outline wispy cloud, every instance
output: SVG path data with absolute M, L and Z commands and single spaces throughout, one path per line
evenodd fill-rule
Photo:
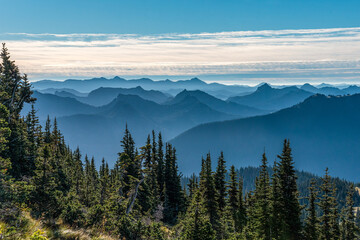
M 360 28 L 338 28 L 334 29 L 284 30 L 251 31 L 185 34 L 141 35 L 97 34 L 47 34 L 10 33 L 0 35 L 0 41 L 6 42 L 13 57 L 20 66 L 22 71 L 28 73 L 31 79 L 82 77 L 111 76 L 117 75 L 122 76 L 185 76 L 232 75 L 236 76 L 239 82 L 263 81 L 267 79 L 271 82 L 295 81 L 301 79 L 319 82 L 330 81 L 354 82 L 360 79 Z

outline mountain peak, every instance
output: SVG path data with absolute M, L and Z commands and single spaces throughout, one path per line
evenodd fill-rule
M 191 79 L 188 81 L 199 83 L 205 83 L 205 82 L 196 77 Z
M 272 89 L 272 87 L 267 83 L 265 83 L 263 84 L 257 88 L 257 91 L 264 91 Z

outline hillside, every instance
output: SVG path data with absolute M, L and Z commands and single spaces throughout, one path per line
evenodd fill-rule
M 228 161 L 237 167 L 257 164 L 264 149 L 272 161 L 281 149 L 282 143 L 285 138 L 289 138 L 294 151 L 293 155 L 296 160 L 298 169 L 310 171 L 317 174 L 322 174 L 325 168 L 330 167 L 332 175 L 358 181 L 358 168 L 349 168 L 349 166 L 357 166 L 360 153 L 360 103 L 360 94 L 351 96 L 337 97 L 327 97 L 323 95 L 314 95 L 303 102 L 290 108 L 279 111 L 269 115 L 200 125 L 180 135 L 171 141 L 177 147 L 179 158 L 183 160 L 181 169 L 185 174 L 190 174 L 194 171 L 198 171 L 199 167 L 194 166 L 194 162 L 199 162 L 202 156 L 208 152 L 216 154 L 223 150 Z

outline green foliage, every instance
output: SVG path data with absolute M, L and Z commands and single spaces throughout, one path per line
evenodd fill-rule
M 326 240 L 339 239 L 339 227 L 338 222 L 337 205 L 335 195 L 336 197 L 336 189 L 333 183 L 331 178 L 328 173 L 328 169 L 326 169 L 324 177 L 322 179 L 322 184 L 320 187 L 322 194 L 320 201 L 319 206 L 322 212 L 322 216 L 320 218 L 321 225 L 320 232 L 320 238 Z
M 199 191 L 196 191 L 195 195 L 189 207 L 184 219 L 182 223 L 182 228 L 181 235 L 180 239 L 185 240 L 211 240 L 216 239 L 216 233 L 214 230 L 210 221 L 210 217 L 205 207 L 206 204 Z
M 42 231 L 41 230 L 37 230 L 37 231 L 33 233 L 30 237 L 30 240 L 46 240 L 49 239 L 44 236 L 46 234 Z
M 306 211 L 307 216 L 305 220 L 304 235 L 305 238 L 310 240 L 314 240 L 318 239 L 319 235 L 318 233 L 319 227 L 317 215 L 316 202 L 318 198 L 318 192 L 316 188 L 316 184 L 315 180 L 312 180 L 309 188 L 308 207 Z

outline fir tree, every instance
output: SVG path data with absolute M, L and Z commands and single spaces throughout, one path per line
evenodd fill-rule
M 309 240 L 317 240 L 319 237 L 318 230 L 319 230 L 316 206 L 316 202 L 318 198 L 318 192 L 316 188 L 316 182 L 313 178 L 310 183 L 308 201 L 308 206 L 306 210 L 306 215 L 304 231 L 304 237 Z
M 356 231 L 356 227 L 354 211 L 354 185 L 352 184 L 350 184 L 346 198 L 345 219 L 344 225 L 345 229 L 345 239 L 355 239 L 356 237 L 355 233 Z
M 326 169 L 324 177 L 322 177 L 322 184 L 320 187 L 322 194 L 319 204 L 319 206 L 322 212 L 322 216 L 320 218 L 321 226 L 320 231 L 320 235 L 321 239 L 326 240 L 338 239 L 338 225 L 336 222 L 338 216 L 334 215 L 336 207 L 336 200 L 334 194 L 334 186 L 331 178 L 328 173 L 328 169 Z
M 7 147 L 8 138 L 10 137 L 10 129 L 7 123 L 8 112 L 5 106 L 0 103 L 0 212 L 1 220 L 9 211 L 9 205 L 12 198 L 11 187 L 11 177 L 9 174 L 9 170 L 11 167 L 11 163 L 9 158 L 4 158 L 4 153 Z
M 236 168 L 232 165 L 230 169 L 230 180 L 228 186 L 228 204 L 230 213 L 231 213 L 234 226 L 234 228 L 238 231 L 240 231 L 240 229 L 237 211 L 238 211 L 239 207 L 238 194 L 238 184 L 237 177 L 235 169 Z
M 256 181 L 256 188 L 254 194 L 254 202 L 255 200 L 252 219 L 249 224 L 253 225 L 253 227 L 257 233 L 257 238 L 267 240 L 271 239 L 270 232 L 270 211 L 269 207 L 270 203 L 269 198 L 270 200 L 270 194 L 269 175 L 267 169 L 267 159 L 265 153 L 263 153 L 262 160 L 262 164 L 260 167 L 260 174 Z
M 279 166 L 279 181 L 281 208 L 282 219 L 284 220 L 281 234 L 281 238 L 286 239 L 293 240 L 301 238 L 301 221 L 300 223 L 301 208 L 298 199 L 297 183 L 296 182 L 297 178 L 295 174 L 294 163 L 292 157 L 291 151 L 290 144 L 288 140 L 284 140 L 284 144 L 282 154 L 277 157 L 280 159 Z
M 197 178 L 195 174 L 193 174 L 189 180 L 188 186 L 189 196 L 190 201 L 193 197 L 195 192 L 198 188 L 199 186 L 198 187 L 198 182 Z
M 109 164 L 105 163 L 105 159 L 103 157 L 102 162 L 102 163 L 100 167 L 99 176 L 100 197 L 100 204 L 102 205 L 104 204 L 106 199 L 108 199 L 109 193 L 110 174 L 108 165 Z
M 226 205 L 226 198 L 227 194 L 226 189 L 226 185 L 225 176 L 227 172 L 226 169 L 225 161 L 224 158 L 223 153 L 222 151 L 218 159 L 218 163 L 215 175 L 215 187 L 217 191 L 217 197 L 218 195 L 217 201 L 219 208 L 219 209 L 222 213 L 225 209 Z
M 207 156 L 205 160 L 203 165 L 202 174 L 200 177 L 200 190 L 203 197 L 205 201 L 205 208 L 209 216 L 211 224 L 216 228 L 218 227 L 218 222 L 220 217 L 219 215 L 217 199 L 218 198 L 215 186 L 214 175 L 212 171 L 210 154 L 207 154 Z
M 173 224 L 176 222 L 179 212 L 183 211 L 184 203 L 184 198 L 181 186 L 181 176 L 178 172 L 178 169 L 176 155 L 176 151 L 171 144 L 166 144 L 165 165 L 165 198 L 164 209 L 163 214 L 164 212 L 164 221 L 168 223 Z
M 163 145 L 161 131 L 158 135 L 158 142 L 157 147 L 158 145 L 157 154 L 157 174 L 158 192 L 160 201 L 164 201 L 164 188 L 165 184 L 164 171 L 164 162 Z
M 240 176 L 238 186 L 238 204 L 237 219 L 238 223 L 237 226 L 240 233 L 244 228 L 246 224 L 247 221 L 246 210 L 243 195 L 243 180 Z
M 205 206 L 206 204 L 200 194 L 199 189 L 195 193 L 182 224 L 183 225 L 180 239 L 185 240 L 215 240 L 216 238 L 215 231 L 214 231 L 208 214 Z
M 29 164 L 28 165 L 29 167 L 28 172 L 26 175 L 32 176 L 34 174 L 35 168 L 36 160 L 39 156 L 39 149 L 41 142 L 41 128 L 39 124 L 39 120 L 36 114 L 36 111 L 34 107 L 34 104 L 31 105 L 31 110 L 28 114 L 26 118 L 27 131 L 27 135 L 29 144 L 28 149 L 28 160 Z
M 282 211 L 281 198 L 279 174 L 279 167 L 277 162 L 275 160 L 273 168 L 273 172 L 271 186 L 271 200 L 270 204 L 271 218 L 271 235 L 273 239 L 280 239 L 280 236 L 283 223 L 284 219 L 282 219 L 281 212 Z

